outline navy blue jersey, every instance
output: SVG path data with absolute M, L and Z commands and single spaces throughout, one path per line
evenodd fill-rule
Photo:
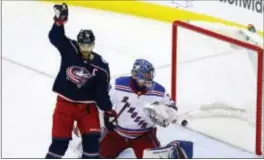
M 110 73 L 108 65 L 102 58 L 101 56 L 93 52 L 91 56 L 94 57 L 90 60 L 84 60 L 81 55 L 77 42 L 66 37 L 63 25 L 59 26 L 58 27 L 55 23 L 49 33 L 49 37 L 50 41 L 59 51 L 61 55 L 61 60 L 60 69 L 53 86 L 53 91 L 57 93 L 68 101 L 80 103 L 91 103 L 95 102 L 101 110 L 112 110 L 112 105 L 108 92 L 110 76 Z

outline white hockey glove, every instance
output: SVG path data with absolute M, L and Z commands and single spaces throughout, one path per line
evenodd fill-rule
M 163 127 L 167 127 L 170 123 L 176 123 L 177 119 L 177 116 L 178 110 L 175 104 L 174 103 L 170 104 L 166 104 L 163 102 L 155 102 L 151 104 L 149 104 L 149 103 L 145 105 L 144 111 L 146 115 L 150 118 L 152 122 Z

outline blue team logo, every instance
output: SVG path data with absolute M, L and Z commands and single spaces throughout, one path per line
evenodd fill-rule
M 68 67 L 66 70 L 67 79 L 76 84 L 78 88 L 82 87 L 89 79 L 93 77 L 93 76 L 86 68 L 77 66 L 70 66 L 72 67 Z

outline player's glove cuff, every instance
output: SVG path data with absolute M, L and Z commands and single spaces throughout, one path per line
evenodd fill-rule
M 117 114 L 115 110 L 111 110 L 109 111 L 105 111 L 104 114 L 104 120 L 105 126 L 108 130 L 113 131 L 114 127 L 115 128 L 117 124 Z

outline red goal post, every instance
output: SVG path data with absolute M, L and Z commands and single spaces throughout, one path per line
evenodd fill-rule
M 177 59 L 178 55 L 177 50 L 179 41 L 178 36 L 179 28 L 183 28 L 192 32 L 194 32 L 222 41 L 227 42 L 253 51 L 258 54 L 257 55 L 257 78 L 256 86 L 257 84 L 256 103 L 256 128 L 255 137 L 256 141 L 255 146 L 255 152 L 258 156 L 263 154 L 263 132 L 263 116 L 264 111 L 263 106 L 263 98 L 264 100 L 263 89 L 264 85 L 263 84 L 264 80 L 263 75 L 263 50 L 261 47 L 245 42 L 236 39 L 231 37 L 226 36 L 204 28 L 185 22 L 179 21 L 174 21 L 172 27 L 172 53 L 171 62 L 172 66 L 171 71 L 171 95 L 173 100 L 177 100 L 178 95 L 177 92 L 177 75 Z

